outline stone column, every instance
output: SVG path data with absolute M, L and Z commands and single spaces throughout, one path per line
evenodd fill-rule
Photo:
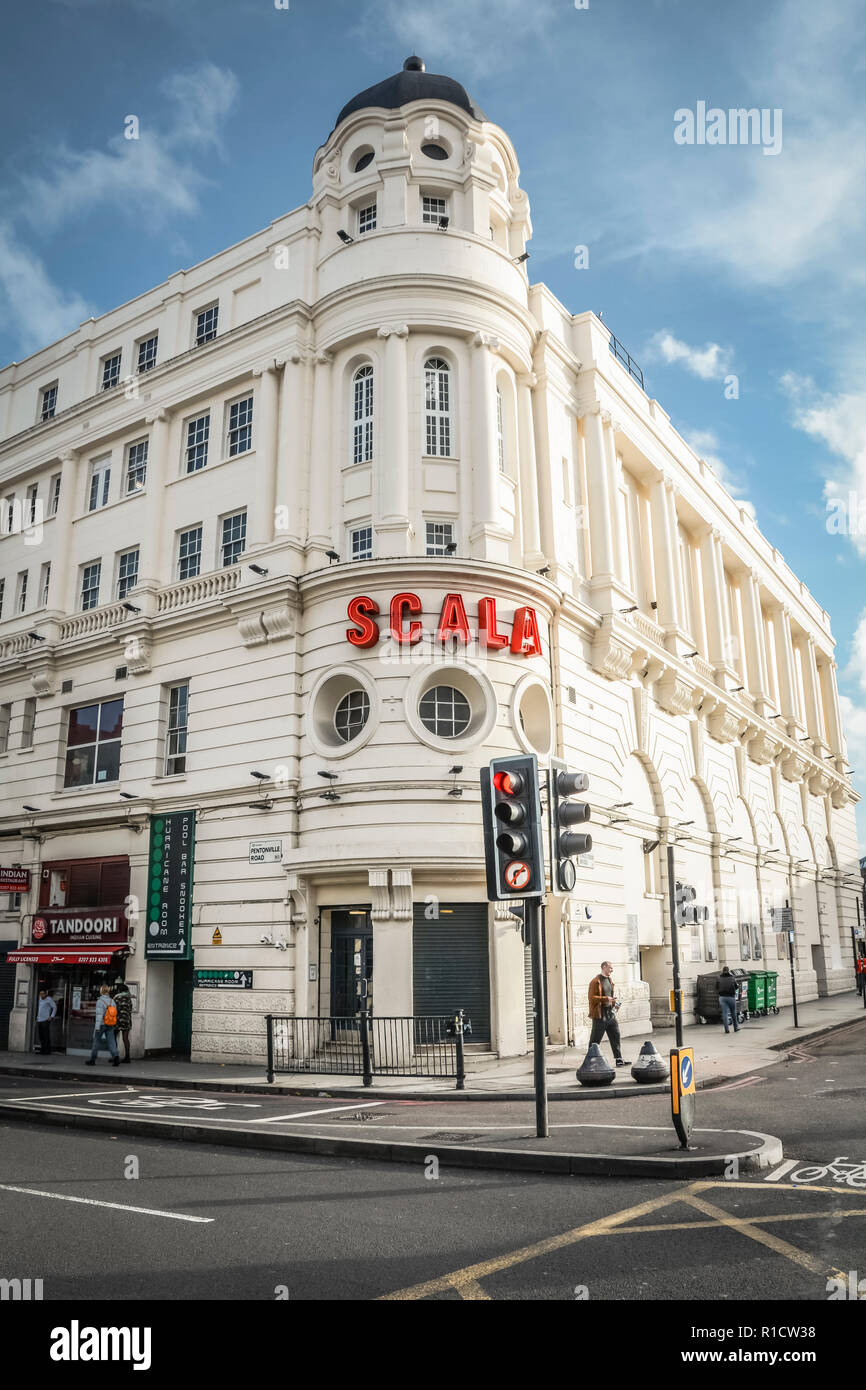
M 609 413 L 603 412 L 601 416 L 605 451 L 609 476 L 611 519 L 613 542 L 614 566 L 616 576 L 622 585 L 630 589 L 627 541 L 624 528 L 622 511 L 620 501 L 621 465 L 616 453 L 615 434 L 615 426 Z
M 389 534 L 387 553 L 405 555 L 409 547 L 409 440 L 408 325 L 384 326 L 378 329 L 378 336 L 385 344 L 384 381 L 382 391 L 374 378 L 374 454 L 378 471 L 376 531 Z
M 488 558 L 487 536 L 494 528 L 498 528 L 499 514 L 499 478 L 493 360 L 493 356 L 499 349 L 499 339 L 478 331 L 471 340 L 473 349 L 471 381 L 472 393 L 471 411 L 473 502 L 473 513 L 470 537 L 473 541 L 472 552 L 477 558 Z
M 311 428 L 310 487 L 309 527 L 306 546 L 312 569 L 319 566 L 321 553 L 333 546 L 331 531 L 334 460 L 332 446 L 332 354 L 325 351 L 318 351 L 315 358 L 314 394 Z
M 700 536 L 700 548 L 708 645 L 707 657 L 714 667 L 723 667 L 726 657 L 725 639 L 726 635 L 723 610 L 723 594 L 721 590 L 716 551 L 720 538 L 719 531 L 709 526 Z
M 74 451 L 69 451 L 61 456 L 61 479 L 58 509 L 49 532 L 51 564 L 45 619 L 66 615 L 74 605 L 75 569 L 71 562 L 71 527 L 80 499 L 77 495 L 78 475 L 78 454 Z
M 685 596 L 681 558 L 678 515 L 676 505 L 676 496 L 675 487 L 672 481 L 666 488 L 666 499 L 669 516 L 670 534 L 673 553 L 673 572 L 677 598 L 677 603 L 681 628 L 685 624 L 688 612 Z
M 651 507 L 653 538 L 653 558 L 656 587 L 657 615 L 659 624 L 667 630 L 677 630 L 680 624 L 680 612 L 677 579 L 679 555 L 677 534 L 671 534 L 671 526 L 668 496 L 673 490 L 673 481 L 662 474 L 651 486 Z
M 253 410 L 253 438 L 255 457 L 255 481 L 248 493 L 246 552 L 252 553 L 270 544 L 273 539 L 274 529 L 277 470 L 279 389 L 281 370 L 274 362 L 253 369 L 252 375 L 256 383 Z
M 743 576 L 742 584 L 743 602 L 743 617 L 745 632 L 746 654 L 745 668 L 748 674 L 744 678 L 747 689 L 755 698 L 755 705 L 757 714 L 764 714 L 770 705 L 763 621 L 759 589 L 759 578 L 756 571 L 746 571 Z
M 525 569 L 536 570 L 544 561 L 541 541 L 537 462 L 534 435 L 532 389 L 537 383 L 536 375 L 531 373 L 517 377 L 517 415 L 519 462 L 519 481 L 523 544 L 523 562 Z
M 817 662 L 818 675 L 823 696 L 824 709 L 827 721 L 827 740 L 830 750 L 840 758 L 845 758 L 845 745 L 835 676 L 836 662 L 829 658 L 825 657 Z
M 821 706 L 816 659 L 816 648 L 814 638 L 807 635 L 804 642 L 800 647 L 804 679 L 805 713 L 807 731 L 813 740 L 823 743 L 824 739 L 823 721 L 821 715 Z
M 780 710 L 787 723 L 794 724 L 798 723 L 793 654 L 790 626 L 790 611 L 780 604 L 774 611 L 773 616 L 775 639 Z
M 606 456 L 603 419 L 600 411 L 596 410 L 583 415 L 589 497 L 588 498 L 592 560 L 592 586 L 609 585 L 616 577 L 616 550 L 610 472 Z
M 296 348 L 290 351 L 283 366 L 283 379 L 281 388 L 277 448 L 275 514 L 275 532 L 278 539 L 286 538 L 296 546 L 302 546 L 305 533 L 303 510 L 300 500 L 302 480 L 309 469 L 305 424 L 306 408 L 307 356 L 305 350 Z
M 163 534 L 163 519 L 165 486 L 169 478 L 169 439 L 171 419 L 168 410 L 160 409 L 145 417 L 149 432 L 147 470 L 141 532 L 139 564 L 139 584 L 157 588 L 172 581 L 173 577 L 169 572 L 174 533 Z

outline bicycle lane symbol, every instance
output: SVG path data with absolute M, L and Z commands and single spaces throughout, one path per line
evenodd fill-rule
M 237 1102 L 228 1102 L 199 1097 L 175 1097 L 141 1096 L 118 1099 L 107 1097 L 94 1098 L 88 1101 L 89 1105 L 113 1108 L 137 1108 L 155 1110 L 186 1108 L 213 1111 L 228 1108 L 262 1108 L 261 1103 Z

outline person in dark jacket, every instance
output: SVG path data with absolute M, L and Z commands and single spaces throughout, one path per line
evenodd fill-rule
M 737 1007 L 738 983 L 728 966 L 725 966 L 721 973 L 718 986 L 718 992 L 725 1034 L 729 1033 L 729 1022 L 733 1023 L 734 1032 L 740 1031 L 737 1020 Z
M 114 1001 L 117 1012 L 117 1035 L 123 1039 L 125 1054 L 121 1060 L 126 1063 L 131 1062 L 130 1047 L 130 1032 L 132 1020 L 132 998 L 125 981 L 120 981 L 114 990 Z

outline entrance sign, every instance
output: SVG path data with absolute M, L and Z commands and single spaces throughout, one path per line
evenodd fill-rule
M 272 863 L 281 863 L 283 855 L 283 844 L 282 839 L 258 839 L 249 841 L 249 863 L 253 864 Z
M 670 1050 L 671 1097 L 672 1115 L 673 1123 L 683 1149 L 688 1148 L 695 1112 L 695 1092 L 694 1051 L 692 1047 L 681 1047 Z
M 194 975 L 195 988 L 202 989 L 253 989 L 253 970 L 195 970 Z
M 499 630 L 495 598 L 482 597 L 477 604 L 477 635 L 480 646 L 490 649 L 508 648 L 513 655 L 527 656 L 542 656 L 542 646 L 536 610 L 530 607 L 520 607 L 515 610 L 510 633 Z M 391 639 L 399 645 L 413 646 L 423 639 L 424 629 L 419 617 L 422 612 L 422 602 L 418 595 L 407 591 L 393 596 L 389 606 L 388 629 Z M 379 643 L 380 629 L 376 619 L 381 611 L 379 603 L 371 597 L 362 595 L 350 599 L 346 614 L 354 625 L 345 632 L 348 642 L 357 648 L 370 649 Z M 467 645 L 473 637 L 463 598 L 459 593 L 449 593 L 444 596 L 435 632 L 435 640 L 444 644 L 453 638 Z
M 150 959 L 187 960 L 192 959 L 191 926 L 195 825 L 195 811 L 189 810 L 156 817 L 151 820 L 145 948 L 145 957 Z

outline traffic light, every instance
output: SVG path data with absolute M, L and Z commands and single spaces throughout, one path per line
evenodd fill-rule
M 591 814 L 591 807 L 586 801 L 570 799 L 588 790 L 589 778 L 585 772 L 570 772 L 563 761 L 551 757 L 550 786 L 550 820 L 552 888 L 554 892 L 569 892 L 575 887 L 576 871 L 572 857 L 592 851 L 592 836 L 587 833 L 573 831 L 571 827 L 589 822 Z
M 518 757 L 493 759 L 488 768 L 481 769 L 481 792 L 488 894 L 490 900 L 536 898 L 544 895 L 545 883 L 537 757 L 532 754 Z

